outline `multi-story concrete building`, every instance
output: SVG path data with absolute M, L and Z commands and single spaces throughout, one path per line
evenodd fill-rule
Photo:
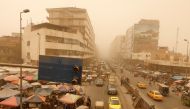
M 3 63 L 17 63 L 21 62 L 21 60 L 20 55 L 19 55 L 21 51 L 20 50 L 20 37 L 18 37 L 19 35 L 15 33 L 13 33 L 12 36 L 4 36 L 0 37 L 0 62 Z
M 124 40 L 125 36 L 123 35 L 117 35 L 119 36 L 115 36 L 117 37 L 112 41 L 110 49 L 110 51 L 109 51 L 111 55 L 111 57 L 114 57 L 123 56 L 123 55 L 125 52 L 124 48 L 125 44 L 124 41 L 125 43 L 125 38 Z
M 54 8 L 50 9 L 47 9 L 47 10 L 49 14 L 49 18 L 48 16 L 49 23 L 44 23 L 35 25 L 33 24 L 26 26 L 23 35 L 22 57 L 26 63 L 31 63 L 36 64 L 38 63 L 39 55 L 47 55 L 54 56 L 69 57 L 85 59 L 85 60 L 93 58 L 95 55 L 95 35 L 86 10 L 85 9 L 73 8 Z
M 95 49 L 95 36 L 93 28 L 91 24 L 91 22 L 87 12 L 86 9 L 77 8 L 69 7 L 67 8 L 48 8 L 47 11 L 49 13 L 49 17 L 47 18 L 49 21 L 49 23 L 62 26 L 68 27 L 79 30 L 84 37 L 85 43 L 88 44 L 87 46 L 92 49 Z
M 133 57 L 141 57 L 141 60 L 144 56 L 146 58 L 142 60 L 150 59 L 154 57 L 155 57 L 155 52 L 156 52 L 158 48 L 159 30 L 159 21 L 157 20 L 146 20 L 144 19 L 142 20 L 136 24 L 135 24 L 130 28 L 127 30 L 126 35 L 126 43 L 127 45 L 125 47 L 126 51 L 126 55 L 128 59 L 133 59 Z M 144 55 L 143 56 L 139 56 L 142 55 Z

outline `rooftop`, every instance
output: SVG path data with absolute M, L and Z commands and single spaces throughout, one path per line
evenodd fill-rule
M 47 23 L 40 23 L 42 24 L 33 25 L 32 27 L 32 31 L 43 28 L 52 29 L 54 30 L 68 32 L 73 33 L 77 33 L 77 30 L 75 29 L 69 28 L 71 27 L 66 27 L 58 25 Z

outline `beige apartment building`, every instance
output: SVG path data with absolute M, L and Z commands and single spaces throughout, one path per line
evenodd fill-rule
M 64 57 L 68 57 L 85 59 L 90 59 L 94 57 L 95 55 L 95 38 L 93 30 L 86 10 L 85 9 L 73 8 L 54 8 L 50 9 L 47 9 L 49 16 L 48 18 L 49 22 L 47 23 L 43 23 L 35 25 L 33 24 L 28 25 L 24 30 L 22 44 L 22 57 L 25 63 L 27 63 L 38 64 L 39 56 L 40 55 L 57 56 Z M 79 21 L 81 21 L 84 23 L 79 23 Z M 68 15 L 64 14 L 67 13 Z M 68 19 L 70 20 L 65 20 Z
M 10 36 L 4 36 L 0 37 L 0 62 L 3 63 L 19 63 L 21 62 L 20 53 L 21 52 L 20 49 L 20 39 L 19 35 L 21 34 L 16 33 L 12 33 L 12 35 Z

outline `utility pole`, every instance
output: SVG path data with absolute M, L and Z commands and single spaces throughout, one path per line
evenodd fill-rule
M 178 49 L 178 38 L 179 32 L 179 28 L 177 26 L 177 30 L 176 41 L 175 53 L 179 52 L 177 51 Z
M 189 40 L 188 39 L 184 39 L 185 42 L 187 42 L 187 59 L 186 68 L 187 66 L 186 71 L 186 77 L 187 79 L 188 69 L 189 56 L 188 54 L 190 53 L 188 53 L 189 45 Z

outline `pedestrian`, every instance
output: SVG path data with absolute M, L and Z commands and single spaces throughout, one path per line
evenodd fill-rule
M 120 80 L 121 84 L 122 87 L 123 84 L 123 76 Z
M 89 96 L 87 97 L 87 101 L 89 109 L 91 108 L 91 100 Z

